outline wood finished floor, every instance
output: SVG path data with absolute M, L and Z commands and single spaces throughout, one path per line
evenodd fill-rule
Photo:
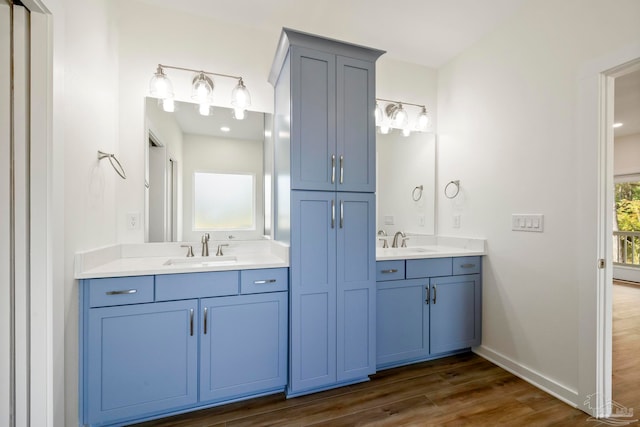
M 135 427 L 218 427 L 261 426 L 470 426 L 605 426 L 601 422 L 590 420 L 588 415 L 564 403 L 474 354 L 468 353 L 446 358 L 379 372 L 368 382 L 287 400 L 282 393 L 140 424 Z M 614 348 L 613 373 L 614 382 L 613 397 L 619 403 L 640 412 L 640 372 L 638 360 L 640 353 L 640 287 L 615 284 L 614 292 L 613 344 Z

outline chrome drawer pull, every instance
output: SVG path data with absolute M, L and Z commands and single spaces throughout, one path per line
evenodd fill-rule
M 339 159 L 340 164 L 340 168 L 339 183 L 342 184 L 343 184 L 344 167 L 343 166 L 344 160 L 344 156 L 341 155 Z
M 436 300 L 437 294 L 436 296 L 437 288 L 435 284 L 433 286 L 433 301 L 432 299 L 433 304 L 436 304 Z
M 266 280 L 260 280 L 254 281 L 254 284 L 263 284 L 274 283 L 278 280 L 274 279 L 270 279 Z
M 425 302 L 428 306 L 430 302 L 430 289 L 428 285 L 425 287 L 426 291 L 426 297 Z
M 398 272 L 398 269 L 390 269 L 386 270 L 382 270 L 381 273 L 386 274 L 390 273 L 394 273 Z
M 106 292 L 106 295 L 122 295 L 133 294 L 137 293 L 137 290 L 135 289 L 128 289 L 130 290 L 126 290 L 110 291 Z
M 471 268 L 475 267 L 475 264 L 463 264 L 459 267 L 464 268 Z
M 208 308 L 206 307 L 205 306 L 203 315 L 204 319 L 204 325 L 203 331 L 204 329 L 204 335 L 208 334 L 207 333 L 207 320 Z
M 331 184 L 334 184 L 335 182 L 336 168 L 335 162 L 336 158 L 335 154 L 331 156 L 331 163 L 332 167 L 331 180 Z

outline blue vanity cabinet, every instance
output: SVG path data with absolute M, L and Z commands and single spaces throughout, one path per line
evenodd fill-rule
M 386 261 L 378 262 L 377 305 L 377 368 L 385 368 L 445 356 L 453 352 L 480 345 L 481 341 L 481 260 L 479 256 L 466 257 L 418 259 Z M 405 278 L 398 278 L 398 272 L 404 271 L 399 265 L 406 261 Z
M 290 133 L 286 132 L 287 136 L 276 135 L 276 148 L 290 151 L 290 157 L 281 159 L 289 164 L 276 164 L 276 172 L 281 171 L 283 177 L 290 181 L 290 190 L 303 190 L 367 192 L 375 192 L 375 126 L 373 112 L 375 108 L 375 60 L 385 52 L 312 35 L 284 28 L 269 78 L 276 91 L 276 117 L 289 117 Z
M 288 268 L 269 268 L 250 270 L 188 273 L 82 280 L 80 290 L 82 319 L 80 323 L 81 349 L 80 371 L 82 392 L 80 402 L 82 425 L 97 426 L 122 425 L 261 395 L 283 391 L 287 383 L 288 315 Z
M 429 280 L 419 279 L 380 281 L 377 286 L 377 366 L 382 367 L 404 361 L 426 358 L 429 354 L 429 308 L 428 304 Z
M 180 301 L 99 307 L 86 310 L 86 323 L 84 339 L 85 348 L 83 358 L 84 375 L 83 418 L 87 424 L 98 425 L 116 420 L 127 419 L 144 414 L 155 413 L 184 407 L 198 403 L 197 357 L 198 341 L 197 325 L 194 320 L 198 307 L 197 299 Z M 117 285 L 127 285 L 126 279 L 118 279 Z M 112 291 L 120 291 L 119 286 Z
M 480 274 L 471 274 L 446 277 L 430 278 L 431 293 L 430 316 L 430 354 L 443 353 L 479 345 L 481 338 L 481 297 Z
M 363 379 L 375 371 L 375 198 L 373 194 L 302 191 L 292 191 L 290 322 L 290 369 L 288 395 L 292 396 Z
M 200 402 L 226 400 L 249 395 L 257 391 L 282 390 L 287 383 L 287 352 L 288 294 L 284 292 L 267 293 L 202 299 L 200 303 L 201 322 L 200 327 Z

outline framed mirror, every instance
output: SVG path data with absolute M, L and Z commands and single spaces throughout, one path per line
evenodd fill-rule
M 268 114 L 247 111 L 244 120 L 235 120 L 232 109 L 212 106 L 210 116 L 200 115 L 196 104 L 176 101 L 174 112 L 164 112 L 157 99 L 148 97 L 145 102 L 145 242 L 174 241 L 199 241 L 204 233 L 210 233 L 212 240 L 235 239 L 260 239 L 265 233 L 265 197 L 270 198 L 269 188 L 265 188 L 265 167 L 269 169 L 269 162 L 265 162 L 265 146 L 268 142 L 265 136 L 269 118 Z

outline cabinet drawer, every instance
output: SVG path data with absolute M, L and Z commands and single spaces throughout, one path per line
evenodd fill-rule
M 405 278 L 405 260 L 392 260 L 390 261 L 380 261 L 376 262 L 376 281 L 400 280 Z
M 222 272 L 188 273 L 161 275 L 156 275 L 156 301 L 161 301 L 185 299 L 234 295 L 238 294 L 239 271 L 224 271 Z
M 427 259 L 415 259 L 407 260 L 406 271 L 406 279 L 414 278 L 448 276 L 452 275 L 452 258 L 431 258 Z
M 468 257 L 459 257 L 453 258 L 453 275 L 474 274 L 480 273 L 481 260 L 479 256 L 472 256 Z
M 288 268 L 274 268 L 272 269 L 242 270 L 240 273 L 240 284 L 241 293 L 246 294 L 283 291 L 288 290 Z
M 112 306 L 132 304 L 152 302 L 154 298 L 154 276 L 138 276 L 134 277 L 124 277 L 114 278 L 92 279 L 88 280 L 89 300 L 90 307 Z

